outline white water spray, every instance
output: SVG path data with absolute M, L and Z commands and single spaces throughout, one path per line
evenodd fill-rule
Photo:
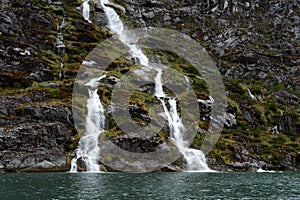
M 85 19 L 86 20 L 90 23 L 91 23 L 90 18 L 90 9 L 89 0 L 85 0 L 84 2 L 83 0 L 82 9 L 82 15 Z
M 84 136 L 80 138 L 79 144 L 76 150 L 76 157 L 72 159 L 70 172 L 77 172 L 77 161 L 81 158 L 85 164 L 86 171 L 92 172 L 96 172 L 100 171 L 100 167 L 98 163 L 100 155 L 100 149 L 98 143 L 98 139 L 100 134 L 104 131 L 105 121 L 105 111 L 100 99 L 97 93 L 98 89 L 94 90 L 89 90 L 89 98 L 87 101 L 87 106 L 86 127 L 86 131 Z M 85 84 L 88 86 L 97 86 L 93 78 L 89 83 Z M 106 76 L 102 76 L 96 80 L 100 80 Z
M 167 118 L 170 134 L 171 138 L 173 142 L 177 147 L 180 152 L 183 156 L 186 162 L 186 171 L 211 171 L 207 165 L 205 158 L 205 156 L 201 150 L 193 149 L 188 147 L 188 142 L 184 140 L 185 128 L 179 115 L 177 111 L 177 103 L 175 97 L 168 100 L 169 105 L 171 109 L 169 111 L 166 105 L 164 99 L 164 98 L 168 96 L 164 93 L 161 80 L 162 72 L 160 68 L 155 78 L 155 96 L 159 98 L 163 107 L 165 114 Z
M 65 17 L 63 17 L 62 23 L 58 26 L 57 31 L 58 31 L 57 40 L 57 53 L 60 57 L 60 69 L 58 77 L 60 81 L 61 79 L 62 81 L 63 77 L 62 70 L 64 66 L 64 65 L 61 58 L 61 53 L 64 51 L 65 47 L 63 35 L 62 33 L 63 29 L 67 24 Z
M 257 99 L 251 92 L 249 88 L 247 89 L 248 91 L 248 93 L 251 99 L 255 101 L 257 101 Z
M 157 69 L 157 74 L 154 80 L 155 82 L 155 92 L 154 96 L 156 96 L 158 98 L 162 98 L 166 96 L 163 90 L 163 88 L 161 80 L 162 73 L 162 69 Z
M 137 47 L 137 45 L 131 43 L 132 38 L 126 34 L 125 30 L 124 25 L 119 16 L 113 8 L 106 6 L 112 4 L 110 1 L 106 0 L 101 0 L 101 4 L 108 19 L 108 25 L 111 32 L 115 33 L 124 44 L 128 46 L 130 50 L 129 52 L 132 56 L 134 58 L 138 58 L 139 62 L 144 66 L 148 66 L 149 61 L 145 54 L 143 53 L 141 49 Z

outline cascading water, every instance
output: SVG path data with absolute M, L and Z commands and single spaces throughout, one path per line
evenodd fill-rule
M 157 74 L 155 78 L 155 95 L 160 101 L 164 109 L 165 114 L 167 117 L 168 125 L 170 130 L 170 134 L 174 144 L 175 144 L 183 156 L 186 162 L 188 171 L 210 171 L 206 163 L 204 154 L 199 150 L 189 148 L 183 138 L 184 130 L 185 129 L 180 117 L 177 112 L 177 103 L 175 98 L 168 98 L 164 92 L 161 79 L 162 77 L 162 69 L 153 68 L 149 65 L 149 61 L 146 55 L 134 44 L 130 43 L 130 37 L 125 34 L 124 25 L 119 16 L 113 8 L 106 6 L 107 5 L 113 5 L 109 0 L 101 0 L 101 5 L 108 19 L 108 26 L 111 31 L 116 34 L 123 43 L 128 46 L 130 50 L 129 52 L 133 58 L 137 58 L 144 67 L 156 70 Z M 86 134 L 80 139 L 79 146 L 76 152 L 77 156 L 72 161 L 71 171 L 77 171 L 77 160 L 81 157 L 84 161 L 88 171 L 99 171 L 98 161 L 99 157 L 98 136 L 103 130 L 105 117 L 104 110 L 96 90 L 90 92 L 90 97 L 87 102 L 88 113 L 86 119 Z M 83 2 L 83 14 L 85 19 L 89 21 L 89 8 L 88 1 Z M 85 85 L 91 86 L 95 83 L 94 79 Z M 170 112 L 167 108 L 165 101 L 167 98 L 170 108 Z M 102 78 L 100 77 L 97 81 L 98 81 Z
M 76 157 L 72 159 L 71 166 L 71 172 L 77 172 L 77 163 L 78 159 L 82 159 L 85 165 L 86 171 L 93 172 L 97 172 L 101 170 L 98 163 L 100 155 L 100 149 L 98 143 L 98 139 L 100 134 L 104 131 L 105 121 L 105 111 L 100 99 L 97 93 L 98 89 L 92 90 L 89 89 L 89 98 L 87 101 L 87 106 L 86 127 L 86 131 L 84 136 L 80 138 L 79 144 L 76 150 Z M 97 82 L 106 76 L 102 76 L 96 79 L 93 79 L 89 82 L 84 85 L 92 87 L 97 87 Z
M 143 53 L 141 49 L 140 49 L 134 44 L 130 44 L 130 38 L 124 31 L 124 25 L 119 16 L 113 8 L 106 6 L 107 4 L 114 5 L 110 1 L 106 0 L 101 0 L 101 4 L 108 19 L 108 25 L 110 30 L 117 35 L 122 42 L 129 47 L 131 56 L 134 58 L 138 58 L 140 63 L 144 66 L 148 66 L 149 61 L 145 54 Z
M 89 0 L 84 0 L 82 6 L 82 15 L 85 19 L 86 20 L 90 23 L 91 23 L 90 18 L 90 9 Z
M 201 150 L 192 149 L 187 146 L 188 142 L 183 139 L 183 135 L 185 132 L 185 128 L 179 115 L 177 111 L 177 103 L 175 98 L 169 98 L 168 102 L 170 107 L 169 111 L 167 107 L 164 100 L 167 96 L 163 90 L 161 79 L 162 73 L 162 69 L 157 69 L 157 74 L 155 78 L 155 95 L 160 101 L 163 107 L 165 114 L 167 118 L 170 134 L 171 138 L 173 142 L 177 147 L 184 158 L 186 162 L 186 169 L 189 171 L 211 171 L 207 165 L 205 158 L 205 156 Z
M 165 104 L 164 98 L 168 96 L 164 93 L 161 80 L 162 73 L 162 69 L 154 69 L 157 71 L 157 75 L 155 78 L 155 96 L 160 99 L 161 103 L 163 107 L 168 120 L 168 123 L 171 137 L 175 145 L 176 145 L 186 161 L 187 166 L 187 170 L 192 171 L 210 171 L 209 167 L 207 166 L 204 154 L 199 150 L 187 148 L 187 143 L 183 138 L 184 130 L 184 126 L 177 112 L 176 99 L 169 99 L 170 110 L 169 112 Z M 124 31 L 124 25 L 119 16 L 113 8 L 106 6 L 107 4 L 111 4 L 111 2 L 107 0 L 101 0 L 101 4 L 108 19 L 108 23 L 110 30 L 118 36 L 121 41 L 129 47 L 131 56 L 134 58 L 138 58 L 141 64 L 148 68 L 152 68 L 149 65 L 149 61 L 146 55 L 134 44 L 130 44 L 129 40 L 129 36 L 126 35 Z
M 154 80 L 155 82 L 155 92 L 154 96 L 156 96 L 158 98 L 164 98 L 166 96 L 163 90 L 163 88 L 161 80 L 162 73 L 162 69 L 157 69 L 157 74 Z
M 67 23 L 65 19 L 65 17 L 64 17 L 61 24 L 59 25 L 57 29 L 58 33 L 57 38 L 57 52 L 59 56 L 61 57 L 61 53 L 63 52 L 65 48 L 65 44 L 63 42 L 64 40 L 62 32 L 64 27 L 68 24 Z M 62 59 L 60 58 L 60 67 L 59 76 L 59 80 L 62 80 L 63 78 L 62 74 L 62 70 L 64 66 L 62 62 Z

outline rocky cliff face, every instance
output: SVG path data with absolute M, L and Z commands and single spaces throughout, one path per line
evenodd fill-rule
M 300 114 L 299 100 L 300 48 L 300 4 L 299 0 L 273 1 L 221 1 L 211 0 L 207 1 L 133 0 L 114 1 L 125 8 L 126 13 L 119 12 L 129 28 L 149 26 L 170 28 L 191 36 L 205 48 L 214 60 L 222 74 L 227 92 L 228 106 L 227 111 L 235 120 L 229 120 L 216 146 L 210 153 L 208 158 L 210 166 L 215 169 L 254 170 L 258 168 L 282 170 L 295 170 L 300 168 Z M 103 27 L 107 22 L 100 6 L 92 6 L 92 20 L 95 25 L 87 23 L 80 14 L 81 1 L 18 0 L 14 1 L 2 1 L 0 15 L 0 87 L 0 171 L 17 171 L 56 170 L 63 171 L 69 169 L 69 160 L 77 144 L 79 135 L 74 127 L 71 108 L 71 95 L 74 79 L 82 61 L 89 52 L 99 43 L 111 35 Z M 128 71 L 132 65 L 125 61 L 116 61 L 110 67 L 111 71 L 99 91 L 104 103 L 108 102 L 110 87 L 118 80 L 118 76 Z M 110 133 L 116 144 L 134 152 L 137 149 L 150 150 L 156 145 L 144 145 L 158 141 L 145 142 L 122 140 L 115 136 L 119 134 L 113 122 Z M 200 113 L 204 118 L 200 123 L 200 129 L 205 131 L 209 122 L 210 108 L 200 102 Z M 131 114 L 137 118 L 145 117 L 141 121 L 149 120 L 145 112 L 147 106 L 137 101 L 138 108 L 131 108 Z M 165 52 L 160 52 L 156 59 L 180 62 Z M 192 146 L 199 148 L 204 138 L 200 131 Z M 199 98 L 207 98 L 208 94 L 197 93 Z M 194 82 L 196 88 L 201 89 L 200 83 Z M 151 101 L 143 95 L 143 99 Z
M 73 82 L 82 61 L 86 55 L 107 33 L 89 24 L 84 20 L 76 7 L 80 6 L 82 2 L 70 1 L 35 1 L 25 0 L 23 1 L 2 1 L 0 15 L 0 58 L 0 103 L 0 170 L 9 171 L 63 171 L 69 169 L 69 161 L 70 151 L 76 148 L 78 138 L 73 123 L 71 108 L 71 95 Z

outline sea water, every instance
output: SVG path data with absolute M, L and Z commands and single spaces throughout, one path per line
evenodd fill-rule
M 170 172 L 168 173 L 161 173 L 156 173 L 30 173 L 22 174 L 18 173 L 10 174 L 0 174 L 0 199 L 101 199 L 300 199 L 300 173 L 295 172 L 271 173 L 194 173 L 187 172 L 183 173 Z

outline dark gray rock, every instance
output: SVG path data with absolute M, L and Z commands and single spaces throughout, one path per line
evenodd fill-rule
M 295 121 L 294 121 L 291 116 L 287 115 L 281 117 L 278 125 L 278 130 L 281 131 L 291 134 L 298 134 L 300 133 L 299 130 L 300 132 L 299 128 L 298 131 L 295 125 Z
M 38 123 L 22 124 L 22 125 L 4 128 L 0 128 L 0 164 L 5 170 L 12 171 L 26 170 L 27 171 L 33 171 L 37 169 L 56 169 L 65 170 L 67 167 L 66 158 L 63 152 L 65 152 L 64 146 L 66 142 L 72 140 L 73 133 L 61 122 L 52 123 L 43 122 L 45 123 Z
M 139 138 L 118 138 L 120 139 L 116 139 L 112 140 L 114 144 L 125 150 L 130 152 L 141 153 L 151 152 L 156 151 L 156 147 L 157 149 L 159 145 L 157 142 L 158 141 L 150 140 L 143 140 Z
M 16 87 L 25 88 L 32 85 L 33 80 L 41 82 L 48 80 L 53 80 L 53 76 L 51 72 L 51 68 L 39 57 L 40 49 L 53 49 L 53 45 L 49 45 L 48 38 L 42 35 L 42 30 L 46 29 L 49 31 L 56 30 L 55 20 L 50 15 L 43 11 L 41 11 L 29 4 L 27 8 L 32 10 L 29 12 L 19 12 L 18 7 L 25 5 L 27 1 L 18 1 L 19 3 L 15 5 L 16 9 L 1 10 L 0 15 L 0 20 L 3 22 L 0 26 L 0 34 L 3 36 L 15 38 L 17 40 L 0 40 L 0 47 L 1 51 L 0 58 L 0 87 Z
M 16 116 L 22 116 L 27 117 L 29 122 L 42 121 L 49 122 L 54 121 L 54 122 L 58 120 L 59 118 L 59 121 L 67 124 L 72 125 L 72 114 L 69 108 L 64 106 L 56 106 L 46 105 L 38 106 L 40 105 L 33 106 L 31 105 L 27 105 L 23 107 L 15 110 L 16 114 Z
M 300 152 L 298 152 L 298 154 L 296 156 L 295 161 L 295 165 L 297 169 L 300 169 Z
M 105 14 L 106 13 L 104 13 L 100 11 L 98 12 L 97 10 L 94 14 L 94 24 L 98 26 L 103 26 L 107 25 L 108 20 Z
M 15 14 L 11 12 L 7 11 L 3 12 L 0 12 L 0 19 L 2 23 L 0 25 L 0 31 L 2 35 L 7 35 L 16 34 L 18 33 L 22 35 L 22 29 L 20 29 L 21 25 L 20 21 L 19 20 Z
M 279 90 L 281 91 L 276 92 L 274 95 L 275 100 L 279 103 L 285 105 L 298 105 L 299 103 L 299 98 L 295 95 L 283 90 Z
M 249 123 L 247 124 L 253 124 L 254 122 L 254 118 L 252 113 L 250 112 L 252 111 L 245 110 L 243 111 L 243 115 L 244 119 Z

